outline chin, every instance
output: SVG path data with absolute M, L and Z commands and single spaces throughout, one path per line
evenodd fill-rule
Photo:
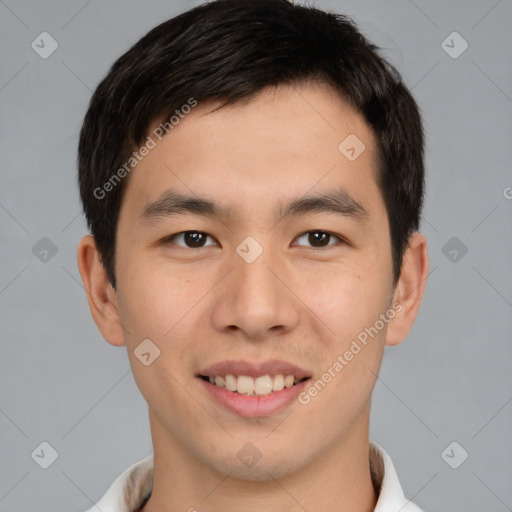
M 257 452 L 255 447 L 248 442 L 242 449 L 238 449 L 235 453 L 231 453 L 220 459 L 211 459 L 208 461 L 215 471 L 224 476 L 229 475 L 230 478 L 247 481 L 258 482 L 272 481 L 276 479 L 284 478 L 297 472 L 308 463 L 308 458 L 304 457 L 300 460 L 297 459 L 296 449 L 290 446 L 289 451 L 283 452 L 283 447 L 275 447 L 274 452 L 267 448 L 262 448 L 261 452 Z M 253 459 L 243 460 L 247 454 L 253 454 Z M 276 453 L 278 449 L 282 449 L 280 453 Z
M 237 460 L 233 463 L 231 467 L 226 467 L 224 474 L 229 474 L 230 478 L 247 481 L 258 482 L 265 482 L 283 478 L 295 472 L 296 468 L 291 467 L 288 462 L 288 466 L 283 466 L 283 464 L 264 462 L 262 458 L 259 462 L 252 467 L 246 467 Z

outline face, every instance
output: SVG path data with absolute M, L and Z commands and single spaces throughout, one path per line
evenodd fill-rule
M 130 174 L 120 212 L 116 251 L 116 301 L 134 377 L 149 407 L 153 435 L 188 458 L 219 472 L 252 479 L 266 479 L 267 471 L 276 477 L 292 473 L 337 450 L 358 433 L 366 433 L 370 397 L 381 362 L 388 327 L 399 311 L 393 307 L 392 265 L 389 226 L 383 199 L 376 183 L 376 144 L 369 126 L 334 91 L 322 84 L 266 90 L 249 102 L 213 111 L 217 104 L 198 104 L 167 136 L 163 137 Z M 247 395 L 225 389 L 226 383 L 239 389 L 256 384 L 259 394 L 273 385 L 277 390 L 268 395 Z M 159 355 L 147 366 L 136 356 L 139 344 L 149 338 L 150 361 L 158 347 Z M 280 374 L 309 379 L 281 390 Z M 177 208 L 179 195 L 211 203 L 186 202 Z M 223 389 L 208 381 L 216 376 L 225 380 Z M 245 454 L 262 458 L 255 466 L 248 463 Z

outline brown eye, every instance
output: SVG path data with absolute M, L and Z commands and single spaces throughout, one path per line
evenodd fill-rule
M 325 231 L 317 230 L 307 232 L 300 236 L 297 240 L 303 239 L 305 238 L 310 245 L 311 243 L 311 247 L 318 248 L 326 247 L 334 244 L 328 242 L 333 238 L 337 239 L 338 241 L 343 242 L 341 238 L 331 233 Z
M 206 238 L 211 238 L 206 233 L 198 231 L 186 231 L 184 232 L 178 233 L 167 238 L 165 241 L 174 243 L 177 245 L 183 246 L 187 248 L 199 248 L 204 247 L 208 245 L 216 245 L 214 244 L 209 244 L 205 245 Z M 176 240 L 180 240 L 184 243 L 177 243 Z

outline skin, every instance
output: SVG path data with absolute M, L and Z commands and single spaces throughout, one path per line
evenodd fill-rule
M 130 175 L 121 208 L 117 232 L 116 263 L 117 290 L 109 284 L 92 236 L 84 236 L 78 247 L 78 264 L 94 319 L 105 340 L 115 346 L 126 345 L 134 378 L 148 405 L 155 460 L 153 492 L 144 512 L 188 510 L 193 507 L 202 512 L 232 510 L 368 512 L 377 504 L 369 469 L 369 429 L 370 399 L 386 346 L 397 345 L 406 337 L 418 313 L 429 269 L 425 235 L 417 232 L 411 237 L 397 287 L 393 287 L 389 226 L 383 199 L 376 183 L 375 139 L 362 117 L 325 84 L 267 88 L 249 102 L 214 110 L 217 104 L 199 104 L 138 165 Z M 350 346 L 357 335 L 398 302 L 402 310 L 306 405 L 294 401 L 279 413 L 249 420 L 224 409 L 211 399 L 195 375 L 210 364 L 228 359 L 259 361 L 276 357 L 309 370 L 316 382 Z M 312 213 L 279 220 L 271 214 L 278 202 L 341 186 L 370 212 L 367 223 L 330 213 Z M 237 210 L 233 219 L 206 218 L 190 215 L 163 218 L 149 225 L 140 220 L 143 207 L 171 187 L 185 194 L 200 195 Z M 235 249 L 246 236 L 252 236 L 263 248 L 263 253 L 252 263 L 245 262 Z M 160 348 L 160 356 L 147 367 L 134 356 L 135 348 L 147 337 Z M 356 134 L 367 148 L 351 163 L 337 148 L 349 134 Z M 189 247 L 183 237 L 164 242 L 164 237 L 192 229 L 209 234 L 202 248 Z M 248 469 L 237 457 L 238 451 L 249 441 L 263 454 L 258 463 Z M 316 248 L 304 233 L 318 229 L 345 238 L 346 244 L 334 237 Z

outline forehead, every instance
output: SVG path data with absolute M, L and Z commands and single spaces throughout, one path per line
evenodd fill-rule
M 192 109 L 186 109 L 173 119 L 172 128 L 167 124 L 168 132 L 159 139 L 162 123 L 155 123 L 148 132 L 155 145 L 137 165 L 129 177 L 122 207 L 137 211 L 138 217 L 142 217 L 148 206 L 169 189 L 187 196 L 208 197 L 223 207 L 243 216 L 245 212 L 264 208 L 273 212 L 282 209 L 283 199 L 295 198 L 316 192 L 339 190 L 340 186 L 371 213 L 373 196 L 380 195 L 376 185 L 376 150 L 374 136 L 362 117 L 330 87 L 322 84 L 311 84 L 299 86 L 281 86 L 266 89 L 249 101 L 221 107 L 221 103 L 198 104 Z

